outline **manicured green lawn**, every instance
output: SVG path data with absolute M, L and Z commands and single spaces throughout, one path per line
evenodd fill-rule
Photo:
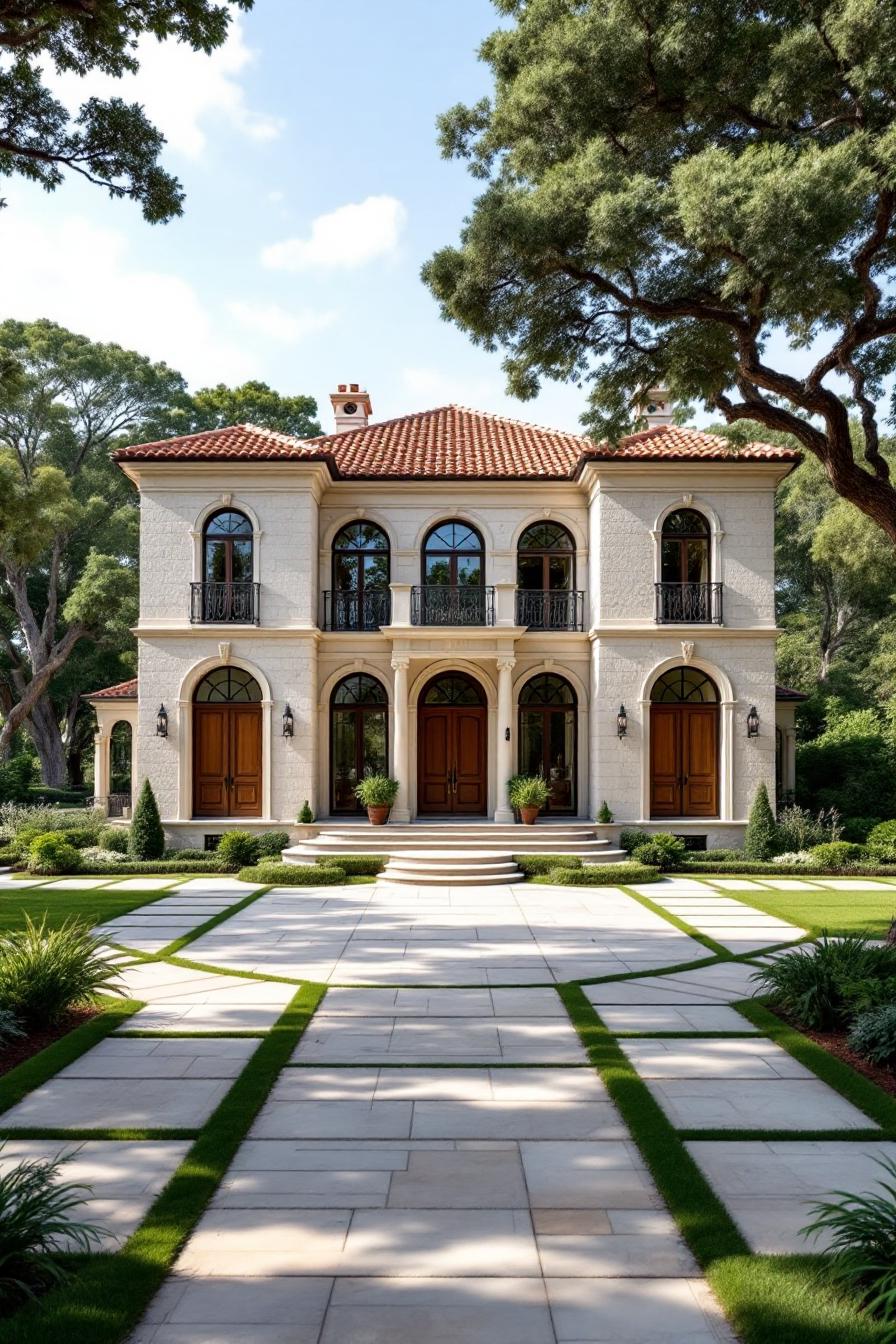
M 49 925 L 57 928 L 68 916 L 75 916 L 91 924 L 97 924 L 116 917 L 167 894 L 167 890 L 147 892 L 131 891 L 111 891 L 102 886 L 81 890 L 59 890 L 50 885 L 25 887 L 18 891 L 4 888 L 0 894 L 0 931 L 24 927 L 26 914 L 38 923 L 45 914 Z M 174 882 L 186 879 L 175 878 Z
M 884 937 L 896 912 L 896 884 L 891 883 L 889 890 L 843 891 L 819 888 L 815 891 L 781 891 L 759 887 L 749 891 L 733 891 L 712 886 L 713 891 L 737 899 L 754 908 L 792 922 L 815 935 L 826 929 L 830 934 L 864 933 L 876 937 Z M 745 880 L 760 882 L 761 878 L 749 875 Z M 691 872 L 680 876 L 700 876 Z M 710 880 L 703 878 L 706 885 L 711 886 Z M 888 879 L 873 879 L 880 882 Z

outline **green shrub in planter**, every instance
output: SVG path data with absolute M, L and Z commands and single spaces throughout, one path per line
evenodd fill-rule
M 0 1266 L 0 1315 L 6 1315 L 42 1291 L 61 1283 L 68 1277 L 68 1269 L 60 1259 L 62 1250 L 85 1254 L 95 1249 L 102 1239 L 103 1229 L 79 1218 L 75 1212 L 91 1194 L 90 1187 L 58 1179 L 68 1157 L 49 1159 L 29 1158 L 10 1166 L 0 1177 L 0 1247 L 3 1251 Z
M 346 881 L 346 873 L 342 868 L 322 865 L 296 865 L 284 863 L 269 862 L 261 865 L 242 868 L 238 873 L 239 880 L 252 883 L 281 886 L 287 885 L 308 886 L 339 885 Z
M 880 823 L 873 828 L 868 835 L 866 843 L 869 854 L 878 862 L 896 862 L 896 820 L 889 820 Z
M 651 838 L 651 834 L 643 829 L 637 828 L 623 828 L 620 833 L 620 847 L 631 853 L 639 846 L 649 842 Z
M 355 795 L 364 807 L 392 807 L 400 787 L 398 781 L 387 776 L 379 774 L 372 774 L 365 777 L 355 788 Z
M 165 849 L 164 834 L 157 804 L 150 782 L 147 778 L 142 787 L 134 812 L 129 834 L 129 856 L 135 860 L 153 860 L 161 858 Z
M 601 864 L 585 865 L 579 869 L 557 868 L 545 874 L 536 876 L 531 879 L 534 883 L 570 886 L 601 886 L 637 883 L 647 883 L 659 880 L 659 872 L 656 867 L 634 862 L 616 864 Z
M 260 848 L 257 838 L 249 832 L 236 830 L 225 833 L 222 837 L 215 852 L 223 868 L 230 870 L 236 870 L 242 867 L 254 865 L 260 857 Z
M 861 1013 L 856 1019 L 849 1033 L 848 1044 L 853 1051 L 877 1065 L 896 1065 L 896 1001 Z
M 513 856 L 514 860 L 522 871 L 529 877 L 548 873 L 559 868 L 566 870 L 578 869 L 582 867 L 582 860 L 576 856 L 558 854 L 548 855 L 526 854 Z
M 127 828 L 108 825 L 101 828 L 96 842 L 98 847 L 121 854 L 126 854 L 128 850 L 129 833 Z
M 58 875 L 75 873 L 81 868 L 81 861 L 79 851 L 67 842 L 65 832 L 43 834 L 32 841 L 27 854 L 27 863 L 28 871 L 37 875 Z
M 531 776 L 518 775 L 513 777 L 508 783 L 508 796 L 511 807 L 518 810 L 525 808 L 543 808 L 549 800 L 550 790 L 547 783 L 541 775 Z
M 676 836 L 663 833 L 659 833 L 652 836 L 647 842 L 636 847 L 631 856 L 637 862 L 658 868 L 662 871 L 668 871 L 685 866 L 687 852 L 684 842 Z
M 340 869 L 348 876 L 376 876 L 382 872 L 385 867 L 387 861 L 384 857 L 367 855 L 334 855 L 321 857 L 316 860 L 317 865 L 325 867 L 336 867 Z
M 302 824 L 310 824 L 314 822 L 314 814 L 307 799 L 303 803 L 298 816 L 298 822 Z
M 57 928 L 48 927 L 45 918 L 37 925 L 26 915 L 25 928 L 5 932 L 0 939 L 0 1006 L 15 1014 L 24 1024 L 39 1027 L 53 1025 L 75 1006 L 95 1003 L 101 995 L 121 992 L 117 983 L 120 969 L 116 959 L 108 955 L 107 945 L 93 936 L 89 925 L 70 918 Z
M 608 824 L 613 822 L 614 816 L 606 801 L 607 800 L 603 800 L 596 816 L 596 822 L 603 824 Z
M 751 808 L 744 838 L 744 854 L 747 859 L 764 860 L 770 859 L 780 846 L 776 821 L 770 805 L 767 788 L 763 781 L 757 788 Z
M 256 838 L 260 857 L 272 857 L 279 858 L 283 850 L 290 845 L 290 837 L 287 830 L 277 830 L 264 833 Z
M 835 841 L 816 845 L 809 852 L 814 863 L 823 868 L 841 869 L 852 863 L 860 860 L 863 856 L 864 851 L 861 845 L 843 841 Z

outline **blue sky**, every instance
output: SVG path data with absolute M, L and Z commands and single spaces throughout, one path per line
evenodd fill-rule
M 142 71 L 133 81 L 63 80 L 57 90 L 74 106 L 90 92 L 115 93 L 141 102 L 169 137 L 164 162 L 180 177 L 187 192 L 185 215 L 168 225 L 149 226 L 131 202 L 111 201 L 102 191 L 71 176 L 53 195 L 14 180 L 4 189 L 10 206 L 0 214 L 0 269 L 7 316 L 47 316 L 96 339 L 115 340 L 179 367 L 193 386 L 259 376 L 281 391 L 316 395 L 326 429 L 331 425 L 327 395 L 340 380 L 367 383 L 377 420 L 452 400 L 576 430 L 584 399 L 576 388 L 549 386 L 535 402 L 523 404 L 506 397 L 499 356 L 476 350 L 459 330 L 444 323 L 418 276 L 421 263 L 441 244 L 454 240 L 477 187 L 461 164 L 442 161 L 436 145 L 435 116 L 454 102 L 473 100 L 489 89 L 488 70 L 475 58 L 478 44 L 497 22 L 489 0 L 257 0 L 255 10 L 239 19 L 226 48 L 208 58 L 168 44 L 145 51 Z

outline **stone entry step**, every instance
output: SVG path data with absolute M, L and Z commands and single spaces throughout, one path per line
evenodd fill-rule
M 624 851 L 612 848 L 607 840 L 596 838 L 593 825 L 550 823 L 534 826 L 445 822 L 440 824 L 391 825 L 375 827 L 360 822 L 356 824 L 323 826 L 318 835 L 282 851 L 284 861 L 302 864 L 317 858 L 340 854 L 405 855 L 412 852 L 444 848 L 447 844 L 469 853 L 483 856 L 497 850 L 511 854 L 570 854 L 589 862 L 621 862 L 627 857 Z
M 382 875 L 382 880 L 391 883 L 463 886 L 498 885 L 522 881 L 524 877 L 510 853 L 492 852 L 470 853 L 442 850 L 419 849 L 405 852 L 390 859 Z

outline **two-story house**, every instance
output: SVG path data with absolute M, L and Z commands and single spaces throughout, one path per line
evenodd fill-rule
M 547 818 L 593 818 L 604 799 L 619 825 L 654 825 L 727 845 L 739 840 L 757 783 L 776 783 L 791 784 L 792 704 L 781 703 L 782 729 L 776 733 L 773 531 L 775 488 L 798 458 L 788 449 L 756 443 L 735 451 L 726 440 L 673 424 L 663 393 L 651 393 L 646 429 L 613 445 L 451 405 L 377 424 L 367 392 L 350 383 L 334 393 L 335 433 L 303 441 L 249 424 L 121 449 L 114 458 L 141 493 L 139 678 L 90 696 L 98 716 L 95 792 L 106 801 L 125 774 L 130 724 L 135 786 L 150 778 L 172 843 L 198 843 L 230 826 L 290 825 L 306 798 L 320 821 L 358 817 L 354 786 L 366 772 L 389 772 L 401 782 L 393 821 L 435 818 L 511 822 L 505 786 L 512 773 L 542 773 L 551 787 Z

